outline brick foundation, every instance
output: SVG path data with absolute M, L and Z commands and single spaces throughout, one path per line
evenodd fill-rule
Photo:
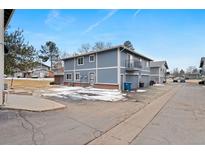
M 120 87 L 118 85 L 114 84 L 94 84 L 93 86 L 94 88 L 107 89 L 117 89 Z M 79 86 L 86 87 L 90 86 L 89 83 L 76 83 L 64 82 L 64 85 L 69 86 Z
M 119 86 L 114 84 L 95 84 L 94 86 L 95 88 L 108 89 L 118 89 Z

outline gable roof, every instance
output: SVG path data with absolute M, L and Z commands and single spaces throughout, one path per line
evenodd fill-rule
M 41 65 L 45 67 L 49 68 L 51 67 L 43 63 L 39 62 L 37 62 L 37 65 L 40 66 L 41 66 Z
M 136 55 L 137 56 L 141 57 L 150 61 L 154 61 L 153 60 L 147 57 L 132 50 L 128 48 L 123 45 L 120 45 L 116 46 L 109 48 L 96 51 L 92 51 L 85 53 L 69 57 L 61 59 L 65 61 L 66 60 L 78 57 L 89 55 L 91 54 L 98 53 L 111 50 L 121 48 L 119 49 L 126 50 L 131 53 Z
M 202 57 L 200 63 L 200 68 L 204 67 L 202 66 L 205 65 L 205 57 Z
M 150 63 L 150 67 L 160 67 L 164 65 L 166 68 L 166 69 L 170 69 L 168 67 L 168 65 L 166 61 L 153 61 L 155 62 L 151 61 Z

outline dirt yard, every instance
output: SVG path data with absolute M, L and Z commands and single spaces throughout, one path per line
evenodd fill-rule
M 18 79 L 14 79 L 13 82 L 13 88 L 16 89 L 32 89 L 45 88 L 50 86 L 50 83 L 54 81 L 54 79 L 53 78 L 37 79 L 29 79 L 25 78 L 21 79 L 20 78 Z M 6 80 L 5 78 L 5 83 L 7 83 L 9 88 L 10 88 L 12 79 L 11 78 L 7 78 Z

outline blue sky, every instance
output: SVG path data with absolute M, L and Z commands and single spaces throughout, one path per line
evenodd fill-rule
M 88 43 L 93 44 L 94 42 L 101 41 L 110 42 L 114 45 L 122 44 L 125 40 L 130 40 L 135 47 L 136 51 L 149 57 L 155 60 L 167 60 L 171 70 L 176 67 L 185 69 L 189 66 L 194 66 L 198 67 L 199 65 L 200 58 L 205 55 L 205 10 L 16 10 L 10 24 L 9 32 L 18 28 L 18 27 L 24 30 L 24 35 L 27 41 L 28 41 L 38 49 L 47 41 L 51 40 L 56 42 L 61 51 L 71 53 L 77 51 L 81 44 Z

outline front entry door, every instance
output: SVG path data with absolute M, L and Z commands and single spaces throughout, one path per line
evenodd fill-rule
M 95 73 L 90 73 L 89 76 L 90 81 L 90 85 L 94 85 L 95 81 Z

